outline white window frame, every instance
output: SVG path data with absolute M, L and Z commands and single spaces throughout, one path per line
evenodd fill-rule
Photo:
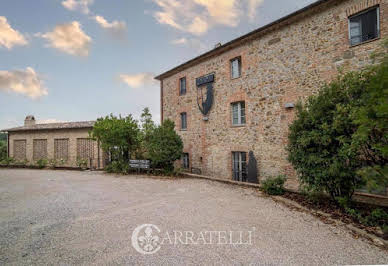
M 183 153 L 182 160 L 182 167 L 185 169 L 189 169 L 190 167 L 190 163 L 189 163 L 190 161 L 189 156 L 190 158 L 189 153 Z
M 182 112 L 181 114 L 180 112 L 181 124 L 181 130 L 187 130 L 187 112 Z M 183 116 L 184 118 L 184 122 L 186 123 L 183 123 Z
M 185 95 L 187 92 L 187 81 L 186 77 L 183 77 L 179 79 L 179 95 Z M 184 81 L 184 91 L 181 89 L 183 88 L 182 83 L 183 79 Z
M 232 125 L 235 126 L 241 126 L 246 125 L 246 106 L 245 101 L 241 101 L 239 102 L 235 102 L 231 103 L 231 113 Z M 237 105 L 237 118 L 238 122 L 236 124 L 234 121 L 234 106 Z M 242 115 L 242 110 L 244 110 L 244 115 Z M 244 104 L 244 108 L 242 108 L 242 104 Z M 244 117 L 244 121 L 241 120 L 243 120 L 242 118 Z
M 246 182 L 247 180 L 247 152 L 235 151 L 233 151 L 232 154 L 232 174 L 233 180 L 238 181 Z M 242 160 L 242 156 L 243 152 L 245 155 L 245 161 Z M 239 157 L 237 159 L 237 163 L 236 163 L 235 158 L 235 157 Z M 244 163 L 245 165 L 245 170 L 244 172 L 243 165 Z M 234 168 L 237 164 L 238 169 Z M 238 175 L 236 178 L 235 173 L 238 173 Z
M 355 14 L 348 17 L 348 34 L 349 42 L 350 46 L 354 46 L 359 45 L 372 40 L 378 39 L 380 36 L 380 7 L 378 6 L 374 6 L 363 11 Z M 373 39 L 365 41 L 362 41 L 362 38 L 361 41 L 359 43 L 353 44 L 352 45 L 351 26 L 351 22 L 350 20 L 355 17 L 359 16 L 367 12 L 371 11 L 372 10 L 376 10 L 377 14 L 377 37 Z M 362 27 L 361 29 L 361 37 L 362 35 Z
M 241 66 L 242 62 L 241 61 L 241 57 L 237 57 L 230 60 L 231 79 L 236 79 L 241 77 Z M 238 62 L 238 76 L 236 77 L 233 76 L 233 62 L 236 61 Z

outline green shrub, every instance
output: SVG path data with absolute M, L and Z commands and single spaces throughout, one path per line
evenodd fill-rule
M 53 169 L 56 167 L 57 161 L 56 159 L 50 159 L 48 162 L 49 167 Z
M 129 164 L 123 161 L 113 161 L 105 167 L 105 171 L 106 171 L 109 173 L 118 173 L 127 174 L 129 171 Z
M 305 188 L 311 191 L 327 192 L 334 199 L 341 197 L 346 197 L 350 199 L 356 189 L 362 187 L 366 182 L 370 187 L 388 184 L 388 122 L 388 79 L 388 56 L 385 56 L 378 64 L 370 66 L 360 71 L 352 72 L 338 76 L 335 80 L 321 88 L 318 94 L 310 97 L 304 105 L 298 102 L 296 110 L 297 117 L 290 127 L 288 151 L 288 158 L 297 172 L 301 183 Z
M 7 158 L 7 142 L 2 140 L 0 140 L 0 161 L 1 161 Z
M 383 210 L 384 209 L 378 208 L 372 211 L 370 215 L 366 217 L 366 220 L 367 224 L 372 226 L 388 224 L 388 213 Z
M 123 117 L 121 115 L 117 117 L 112 114 L 103 118 L 98 118 L 90 134 L 91 137 L 99 141 L 103 150 L 109 153 L 116 160 L 124 161 L 128 162 L 130 155 L 134 154 L 137 150 L 140 145 L 140 132 L 138 122 L 130 115 Z
M 280 195 L 284 194 L 285 190 L 284 189 L 284 184 L 286 180 L 287 179 L 283 176 L 278 176 L 274 178 L 272 177 L 268 178 L 262 182 L 262 188 L 265 193 L 269 195 Z
M 39 159 L 36 163 L 38 167 L 39 168 L 41 169 L 46 167 L 48 163 L 47 159 Z
M 14 158 L 10 157 L 8 157 L 4 158 L 4 159 L 0 161 L 0 164 L 6 166 L 12 165 L 15 161 Z
M 147 149 L 150 158 L 154 167 L 164 169 L 167 173 L 171 173 L 174 168 L 174 162 L 179 159 L 180 159 L 183 152 L 183 143 L 179 135 L 174 131 L 175 124 L 170 120 L 164 120 L 162 124 L 154 129 L 149 137 Z
M 77 161 L 77 166 L 82 169 L 86 169 L 88 165 L 88 159 L 86 159 L 78 158 Z
M 342 197 L 344 198 L 337 198 L 337 201 L 342 209 L 349 215 L 361 224 L 369 226 L 379 226 L 383 228 L 388 225 L 388 213 L 383 210 L 384 209 L 378 208 L 374 209 L 369 215 L 363 214 L 357 209 L 352 207 L 352 203 L 348 198 Z
M 384 224 L 381 228 L 384 234 L 388 234 L 388 224 Z

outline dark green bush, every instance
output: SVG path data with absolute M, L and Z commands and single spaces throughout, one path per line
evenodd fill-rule
M 42 169 L 46 167 L 48 163 L 47 159 L 39 159 L 36 163 L 38 167 L 38 168 Z
M 163 168 L 166 172 L 171 173 L 174 168 L 174 162 L 181 158 L 183 150 L 183 143 L 179 135 L 175 131 L 174 127 L 175 127 L 174 123 L 170 120 L 165 120 L 161 125 L 155 128 L 149 138 L 147 149 L 149 157 L 152 161 L 153 167 L 158 168 Z
M 2 140 L 0 140 L 0 161 L 1 161 L 7 158 L 7 142 Z
M 78 158 L 76 164 L 77 162 L 77 166 L 82 169 L 86 169 L 88 165 L 88 159 L 84 158 Z
M 379 64 L 370 66 L 362 70 L 341 75 L 335 80 L 323 87 L 317 95 L 310 97 L 304 105 L 298 103 L 296 110 L 297 117 L 290 127 L 288 151 L 288 158 L 297 172 L 301 183 L 308 191 L 326 192 L 334 199 L 341 197 L 351 198 L 355 190 L 365 184 L 382 185 L 388 184 L 388 87 L 388 58 L 386 54 Z
M 370 214 L 363 213 L 356 207 L 353 206 L 355 202 L 351 202 L 348 198 L 342 197 L 344 198 L 337 198 L 337 201 L 342 209 L 349 215 L 361 224 L 369 226 L 380 226 L 384 231 L 384 228 L 387 228 L 388 224 L 388 213 L 383 210 L 384 209 L 378 208 L 377 208 L 371 211 Z
M 280 195 L 284 194 L 285 190 L 284 189 L 284 184 L 286 180 L 287 179 L 283 176 L 278 176 L 274 178 L 272 177 L 268 178 L 262 182 L 262 188 L 265 193 L 269 195 Z
M 109 173 L 118 173 L 127 174 L 129 171 L 129 164 L 123 161 L 113 161 L 105 167 L 105 171 L 106 171 Z
M 0 161 L 0 164 L 6 166 L 12 165 L 15 161 L 14 158 L 10 157 L 5 157 L 4 159 Z
M 388 213 L 383 210 L 384 209 L 378 208 L 372 211 L 370 215 L 366 217 L 366 221 L 368 225 L 374 226 L 379 225 L 387 225 L 388 223 Z

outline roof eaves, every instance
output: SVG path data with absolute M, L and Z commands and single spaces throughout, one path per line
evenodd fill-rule
M 266 30 L 278 24 L 305 12 L 311 9 L 319 6 L 324 3 L 332 1 L 337 1 L 335 0 L 318 0 L 292 13 L 270 23 L 263 26 L 244 35 L 230 41 L 216 48 L 209 51 L 181 64 L 176 67 L 169 70 L 155 77 L 156 80 L 161 80 L 189 67 L 189 66 L 193 64 L 204 60 L 213 56 L 214 55 L 233 48 L 234 46 L 238 46 L 241 43 L 248 40 L 253 37 L 257 34 Z

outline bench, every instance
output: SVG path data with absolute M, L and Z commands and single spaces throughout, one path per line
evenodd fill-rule
M 137 172 L 140 172 L 140 170 L 147 170 L 148 173 L 151 167 L 151 163 L 150 160 L 129 160 L 129 167 L 137 170 Z

